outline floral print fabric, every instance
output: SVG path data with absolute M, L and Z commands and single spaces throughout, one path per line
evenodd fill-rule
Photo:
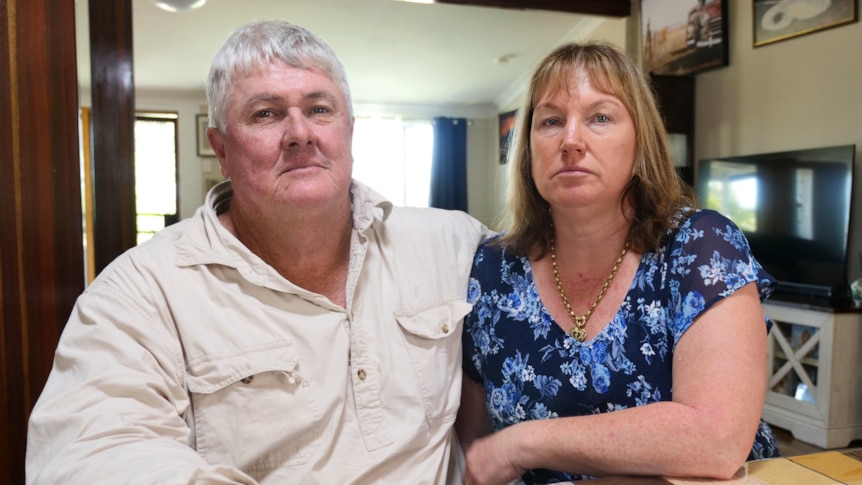
M 662 250 L 644 253 L 629 291 L 612 321 L 596 338 L 580 343 L 566 334 L 554 321 L 539 298 L 528 257 L 515 257 L 492 243 L 482 244 L 475 257 L 468 298 L 475 308 L 464 320 L 463 346 L 465 374 L 486 389 L 486 407 L 494 430 L 527 420 L 602 413 L 672 399 L 672 357 L 676 343 L 700 314 L 748 283 L 756 282 L 762 301 L 769 297 L 776 282 L 756 261 L 742 232 L 728 219 L 713 210 L 694 211 L 677 229 L 670 231 Z M 768 424 L 761 422 L 749 459 L 778 456 L 777 446 Z M 551 483 L 589 478 L 545 470 L 530 470 L 523 478 L 527 484 Z M 763 328 L 768 331 L 771 323 L 767 317 Z

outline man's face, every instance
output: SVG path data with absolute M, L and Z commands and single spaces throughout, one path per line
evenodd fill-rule
M 328 76 L 318 71 L 295 68 L 282 64 L 262 66 L 248 75 L 237 79 L 228 89 L 224 134 L 210 128 L 208 135 L 220 162 L 222 175 L 231 179 L 234 193 L 232 207 L 242 207 L 246 210 L 277 210 L 284 206 L 294 209 L 324 209 L 327 204 L 343 203 L 347 200 L 352 171 L 352 145 L 353 121 L 341 90 Z

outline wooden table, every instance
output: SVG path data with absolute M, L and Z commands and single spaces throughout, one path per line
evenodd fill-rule
M 786 458 L 777 458 L 748 462 L 739 470 L 734 478 L 727 480 L 633 477 L 609 477 L 583 483 L 607 485 L 685 485 L 730 484 L 785 485 L 813 485 L 862 484 L 862 448 L 826 451 L 812 454 L 795 456 Z

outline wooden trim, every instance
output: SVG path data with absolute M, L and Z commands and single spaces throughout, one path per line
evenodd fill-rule
M 626 17 L 631 15 L 631 0 L 436 0 L 436 3 L 455 4 L 474 6 L 493 7 L 526 10 L 524 9 L 558 11 L 589 15 L 616 17 Z
M 96 274 L 95 255 L 94 214 L 93 174 L 91 142 L 92 138 L 91 129 L 91 109 L 83 106 L 80 111 L 80 119 L 82 151 L 82 170 L 84 178 L 84 219 L 86 275 L 88 286 L 94 279 Z
M 131 0 L 89 0 L 89 16 L 91 59 L 92 108 L 92 152 L 94 195 L 94 231 L 95 269 L 98 273 L 123 252 L 136 244 L 134 153 L 134 129 L 135 109 L 133 71 L 132 13 Z
M 83 266 L 81 193 L 78 142 L 77 78 L 75 43 L 74 0 L 0 0 L 0 127 L 0 185 L 0 310 L 0 430 L 0 484 L 23 484 L 26 439 L 29 414 L 50 371 L 59 335 L 84 284 Z

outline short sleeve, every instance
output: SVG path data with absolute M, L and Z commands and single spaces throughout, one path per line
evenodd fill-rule
M 667 281 L 670 297 L 669 314 L 674 346 L 696 318 L 720 301 L 750 283 L 756 283 L 761 302 L 766 300 L 775 288 L 776 280 L 763 269 L 752 254 L 750 246 L 743 232 L 729 219 L 715 211 L 703 210 L 694 213 L 676 230 L 671 232 L 667 249 Z M 771 323 L 766 319 L 764 323 L 768 331 Z
M 465 316 L 462 337 L 462 364 L 464 375 L 483 386 L 481 362 L 482 335 L 486 334 L 482 331 L 482 323 L 487 313 L 485 307 L 489 304 L 487 297 L 483 299 L 482 280 L 487 280 L 486 285 L 490 284 L 490 275 L 494 273 L 489 267 L 486 257 L 488 250 L 487 244 L 481 244 L 475 254 L 468 286 L 467 302 L 473 305 L 472 311 Z
M 488 355 L 497 355 L 503 350 L 504 344 L 502 337 L 497 335 L 497 325 L 502 319 L 503 308 L 508 308 L 511 303 L 510 299 L 520 292 L 511 287 L 513 279 L 525 285 L 526 279 L 513 266 L 524 267 L 516 262 L 520 258 L 512 258 L 499 243 L 499 233 L 480 244 L 475 254 L 468 285 L 467 301 L 474 306 L 464 319 L 462 338 L 462 366 L 465 376 L 483 386 L 485 382 L 484 364 Z

